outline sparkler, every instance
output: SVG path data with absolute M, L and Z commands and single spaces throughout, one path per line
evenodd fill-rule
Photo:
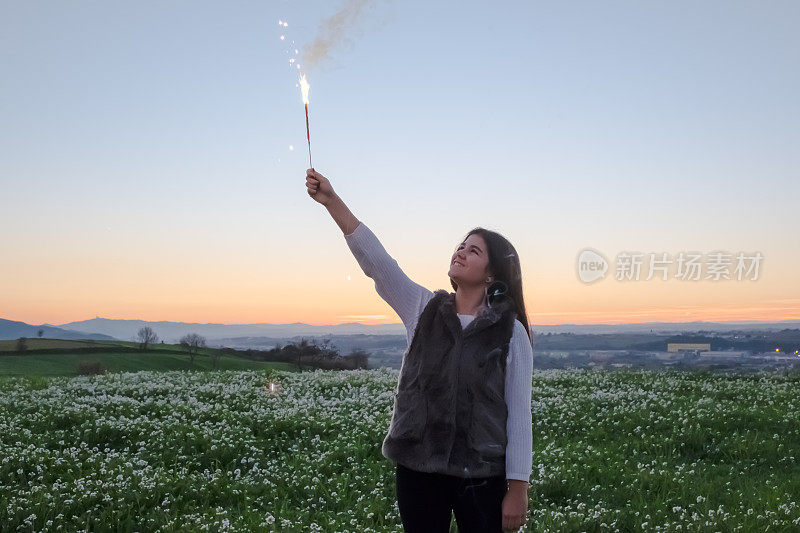
M 301 74 L 299 80 L 305 111 L 307 139 L 309 158 L 309 167 L 313 170 L 310 141 L 310 131 L 308 114 L 309 92 L 310 86 L 306 78 L 305 74 L 302 74 L 301 65 L 296 62 L 298 58 L 294 57 L 290 57 L 289 62 L 290 68 L 295 67 Z M 295 41 L 291 40 L 291 46 L 294 50 L 294 54 L 296 57 L 299 51 L 295 46 Z M 283 28 L 288 27 L 288 23 L 279 19 L 278 24 Z M 280 35 L 280 39 L 284 41 L 286 36 L 284 35 Z M 288 49 L 284 52 L 291 53 Z M 292 150 L 293 146 L 290 146 L 290 150 Z
M 308 95 L 310 87 L 306 79 L 305 74 L 303 74 L 299 80 L 301 91 L 305 109 L 305 113 L 307 132 L 307 136 L 309 156 L 309 167 L 313 170 L 311 155 L 310 139 L 310 135 L 308 113 L 308 106 L 309 100 Z

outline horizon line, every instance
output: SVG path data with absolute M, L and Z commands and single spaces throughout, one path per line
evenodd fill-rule
M 150 323 L 164 322 L 171 323 L 182 323 L 202 325 L 245 326 L 270 325 L 275 326 L 286 326 L 301 325 L 318 327 L 331 326 L 341 326 L 351 324 L 356 324 L 364 326 L 403 326 L 402 321 L 379 323 L 371 324 L 354 321 L 335 323 L 314 324 L 305 322 L 279 323 L 262 322 L 236 323 L 210 322 L 189 322 L 170 320 L 150 320 L 135 318 L 109 318 L 96 316 L 92 318 L 81 320 L 75 320 L 58 324 L 45 323 L 37 324 L 28 323 L 22 320 L 4 319 L 15 322 L 20 322 L 32 326 L 42 326 L 59 327 L 63 325 L 78 322 L 87 322 L 95 319 L 129 321 L 138 321 Z M 769 323 L 800 322 L 800 317 L 790 317 L 781 319 L 767 320 L 758 319 L 712 320 L 666 321 L 653 321 L 631 322 L 627 321 L 617 322 L 587 322 L 583 323 L 571 322 L 546 324 L 529 322 L 529 326 L 534 327 L 581 326 L 610 326 L 658 324 L 682 324 L 687 325 L 695 323 L 725 323 L 730 324 L 741 323 L 764 324 Z

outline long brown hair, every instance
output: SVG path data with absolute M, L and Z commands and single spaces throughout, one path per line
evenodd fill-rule
M 492 274 L 495 281 L 500 281 L 506 284 L 509 290 L 506 296 L 512 300 L 516 311 L 517 318 L 525 327 L 525 331 L 531 341 L 531 334 L 523 297 L 521 274 L 521 267 L 519 257 L 513 245 L 504 237 L 498 233 L 481 227 L 476 227 L 469 231 L 463 240 L 465 241 L 471 234 L 477 234 L 481 236 L 487 245 L 489 262 L 488 269 Z M 451 286 L 457 291 L 457 285 L 451 277 Z

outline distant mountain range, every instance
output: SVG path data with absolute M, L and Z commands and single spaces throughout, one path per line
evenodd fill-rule
M 40 325 L 31 325 L 23 322 L 0 319 L 0 340 L 12 340 L 21 337 L 32 338 L 38 336 L 38 331 L 43 330 L 42 337 L 46 338 L 67 339 L 84 339 L 107 340 L 116 340 L 113 336 L 103 334 L 74 331 L 46 324 Z
M 792 329 L 800 327 L 800 320 L 784 320 L 782 321 L 729 321 L 707 322 L 703 321 L 681 322 L 659 322 L 616 324 L 571 324 L 549 325 L 535 325 L 532 330 L 536 333 L 564 333 L 587 334 L 620 333 L 681 333 L 702 331 L 727 332 L 744 330 L 751 331 L 777 331 L 785 329 Z
M 258 323 L 252 324 L 191 323 L 162 321 L 153 322 L 140 320 L 98 318 L 55 325 L 31 325 L 23 322 L 0 319 L 0 339 L 15 339 L 21 337 L 36 337 L 39 329 L 44 330 L 43 336 L 49 338 L 73 339 L 82 338 L 134 341 L 140 328 L 149 325 L 164 342 L 177 343 L 186 333 L 196 333 L 205 337 L 210 345 L 260 345 L 301 336 L 316 337 L 355 335 L 406 335 L 406 330 L 402 323 L 375 325 L 366 325 L 358 323 L 347 323 L 335 325 L 312 325 L 303 323 L 281 324 Z M 573 333 L 578 334 L 595 333 L 679 333 L 703 331 L 727 332 L 736 330 L 765 331 L 800 327 L 800 320 L 768 321 L 731 321 L 709 322 L 700 321 L 669 323 L 658 322 L 623 324 L 580 324 L 538 325 L 533 327 L 534 333 Z
M 179 342 L 180 338 L 189 333 L 196 333 L 205 337 L 207 341 L 246 337 L 266 337 L 278 339 L 307 336 L 348 335 L 360 334 L 383 335 L 405 335 L 405 328 L 401 323 L 385 325 L 366 325 L 358 323 L 346 323 L 335 325 L 312 325 L 303 323 L 279 324 L 259 323 L 249 324 L 193 323 L 162 321 L 152 322 L 140 320 L 132 320 L 95 318 L 90 320 L 66 323 L 57 326 L 66 330 L 99 333 L 112 336 L 120 340 L 136 340 L 138 329 L 149 325 L 161 339 L 168 343 Z

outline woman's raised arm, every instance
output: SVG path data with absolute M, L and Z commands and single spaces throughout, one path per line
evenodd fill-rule
M 329 213 L 345 235 L 352 233 L 359 224 L 358 220 L 340 198 L 334 191 L 328 179 L 323 176 L 312 169 L 308 169 L 306 173 L 306 183 L 309 195 L 317 202 L 325 206 Z
M 411 280 L 402 270 L 395 259 L 391 257 L 371 230 L 356 218 L 349 209 L 333 190 L 327 178 L 309 168 L 306 181 L 309 195 L 316 201 L 324 205 L 342 230 L 347 243 L 363 272 L 375 282 L 376 291 L 395 311 L 403 322 L 407 330 L 407 338 L 410 343 L 419 315 L 433 295 L 431 291 Z

